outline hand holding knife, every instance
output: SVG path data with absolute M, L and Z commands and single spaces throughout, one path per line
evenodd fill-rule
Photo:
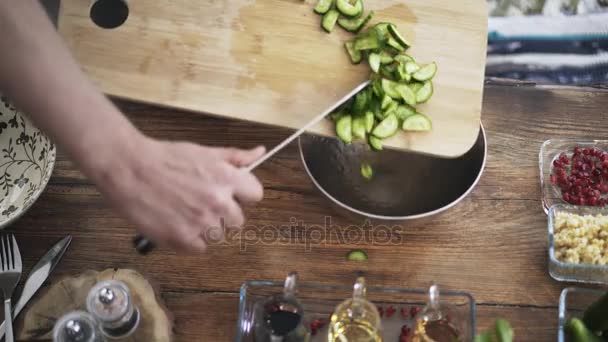
M 305 125 L 272 149 L 255 162 L 245 168 L 246 171 L 250 172 L 265 161 L 271 157 L 302 134 L 311 128 L 322 120 L 341 105 L 369 85 L 370 81 L 369 80 L 360 84 L 342 98 L 327 109 L 322 113 L 315 117 Z M 144 237 L 138 234 L 133 240 L 134 246 L 139 253 L 145 255 L 154 249 L 154 245 Z

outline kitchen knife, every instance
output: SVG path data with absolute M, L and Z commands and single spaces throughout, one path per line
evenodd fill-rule
M 250 172 L 265 161 L 271 157 L 305 132 L 324 119 L 328 115 L 359 92 L 369 85 L 370 81 L 369 80 L 360 84 L 339 100 L 313 119 L 279 144 L 265 154 L 255 162 L 245 168 L 246 171 Z M 154 245 L 144 237 L 138 234 L 133 240 L 134 247 L 141 254 L 148 254 L 154 247 Z
M 38 290 L 61 259 L 64 253 L 70 244 L 72 239 L 71 235 L 68 235 L 52 247 L 38 262 L 32 269 L 25 283 L 21 296 L 14 306 L 13 309 L 13 318 L 15 318 Z M 0 326 L 0 339 L 5 335 L 5 321 Z

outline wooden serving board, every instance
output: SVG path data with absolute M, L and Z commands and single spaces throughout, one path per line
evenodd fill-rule
M 68 313 L 75 310 L 86 310 L 86 298 L 91 288 L 100 281 L 109 280 L 118 280 L 123 282 L 129 289 L 134 304 L 140 312 L 140 324 L 134 333 L 128 337 L 119 340 L 123 342 L 150 341 L 159 342 L 171 342 L 173 338 L 173 317 L 166 307 L 160 296 L 160 289 L 135 270 L 129 269 L 107 269 L 101 272 L 90 270 L 75 276 L 66 277 L 46 288 L 37 297 L 36 301 L 28 305 L 26 311 L 18 321 L 17 340 L 28 341 L 47 340 L 51 339 L 54 325 L 59 318 Z
M 337 27 L 331 35 L 320 29 L 320 17 L 312 11 L 315 0 L 157 0 L 153 1 L 129 0 L 130 16 L 122 26 L 109 30 L 97 27 L 89 17 L 90 0 L 62 0 L 59 21 L 60 32 L 84 69 L 107 94 L 134 100 L 233 118 L 289 127 L 298 128 L 323 111 L 368 77 L 369 69 L 366 63 L 352 66 L 342 44 L 353 35 Z M 487 34 L 487 12 L 485 0 L 364 0 L 366 10 L 374 10 L 376 14 L 371 23 L 392 21 L 414 46 L 408 51 L 421 63 L 436 61 L 440 69 L 434 80 L 435 93 L 430 102 L 419 106 L 419 110 L 432 118 L 434 127 L 430 133 L 400 133 L 388 141 L 385 145 L 448 157 L 457 157 L 466 152 L 477 138 L 480 121 Z M 315 127 L 314 132 L 333 135 L 333 124 L 327 120 Z

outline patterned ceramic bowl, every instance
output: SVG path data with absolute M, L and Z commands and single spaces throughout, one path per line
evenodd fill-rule
M 52 173 L 56 156 L 55 145 L 21 113 L 8 101 L 6 97 L 0 95 L 0 228 L 4 228 L 24 213 L 42 193 Z

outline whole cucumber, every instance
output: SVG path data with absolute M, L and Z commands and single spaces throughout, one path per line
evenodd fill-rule
M 480 334 L 476 336 L 475 335 L 474 342 L 493 342 L 491 335 L 487 332 L 484 332 Z
M 589 330 L 581 320 L 577 318 L 570 318 L 566 324 L 566 329 L 570 338 L 574 342 L 601 342 L 602 340 L 590 330 Z
M 510 325 L 509 322 L 503 319 L 497 319 L 496 321 L 495 328 L 498 341 L 499 342 L 512 342 L 514 334 L 513 335 L 513 330 Z

